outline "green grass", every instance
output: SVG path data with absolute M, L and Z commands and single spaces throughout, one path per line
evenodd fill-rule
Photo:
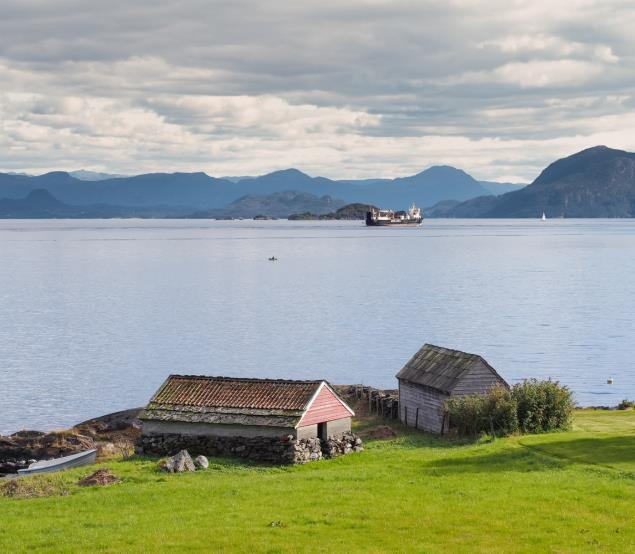
M 635 548 L 635 411 L 615 412 L 579 411 L 571 432 L 465 443 L 408 431 L 394 440 L 370 442 L 362 453 L 296 467 L 261 467 L 214 459 L 210 471 L 168 476 L 155 471 L 156 461 L 142 459 L 105 463 L 123 482 L 103 488 L 80 488 L 71 484 L 95 468 L 72 470 L 62 475 L 68 495 L 26 499 L 0 498 L 0 552 L 54 551 L 111 552 L 210 552 L 227 551 L 250 552 L 356 551 L 372 552 L 632 552 Z

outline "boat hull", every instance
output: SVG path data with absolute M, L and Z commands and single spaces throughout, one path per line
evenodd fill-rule
M 96 448 L 87 451 L 53 460 L 38 462 L 30 465 L 29 468 L 18 470 L 18 475 L 29 475 L 54 472 L 81 466 L 93 464 L 96 460 L 97 452 Z
M 383 220 L 377 220 L 367 216 L 366 222 L 366 226 L 371 226 L 385 227 L 392 226 L 408 226 L 413 227 L 422 225 L 422 220 L 397 221 Z
M 408 211 L 394 211 L 391 209 L 380 209 L 373 207 L 366 213 L 366 225 L 383 227 L 392 226 L 421 226 L 423 219 L 420 209 L 416 207 L 415 203 L 412 203 Z

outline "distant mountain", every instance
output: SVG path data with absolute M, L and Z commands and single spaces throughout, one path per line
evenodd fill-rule
M 128 177 L 126 175 L 105 173 L 98 172 L 87 170 L 77 170 L 69 172 L 69 175 L 77 179 L 85 181 L 99 181 L 108 179 Z
M 602 146 L 597 146 L 556 161 L 548 166 L 533 183 L 518 191 L 506 193 L 498 197 L 477 198 L 459 204 L 448 212 L 449 217 L 538 217 L 544 212 L 549 218 L 558 217 L 635 217 L 635 154 Z
M 44 188 L 63 202 L 74 205 L 83 205 L 106 204 L 123 206 L 154 207 L 158 206 L 187 207 L 190 211 L 199 207 L 223 206 L 245 193 L 236 189 L 234 183 L 210 177 L 203 173 L 146 174 L 130 177 L 92 181 L 83 181 L 73 177 L 68 172 L 52 172 L 39 176 L 31 177 L 0 174 L 0 197 L 15 198 L 23 197 L 28 191 L 37 188 Z
M 458 205 L 462 203 L 455 200 L 443 200 L 430 207 L 422 209 L 422 216 L 429 218 L 440 218 L 447 217 L 448 213 Z M 493 198 L 489 196 L 481 197 L 482 198 Z
M 24 198 L 14 199 L 0 198 L 0 218 L 4 219 L 15 218 L 33 219 L 40 218 L 97 218 L 130 217 L 146 217 L 151 218 L 174 217 L 183 215 L 182 211 L 175 208 L 151 208 L 124 206 L 103 205 L 75 206 L 61 202 L 45 189 L 36 189 L 29 192 Z
M 236 183 L 243 180 L 253 179 L 256 177 L 252 176 L 222 176 L 221 179 L 232 182 L 232 183 Z
M 479 183 L 463 171 L 447 166 L 436 166 L 411 177 L 355 181 L 336 181 L 321 177 L 311 177 L 295 168 L 279 171 L 258 177 L 241 179 L 237 182 L 211 177 L 203 173 L 159 173 L 88 181 L 79 179 L 66 172 L 53 172 L 38 176 L 9 175 L 0 173 L 0 198 L 22 198 L 32 189 L 45 189 L 61 201 L 73 205 L 90 205 L 101 204 L 143 207 L 176 207 L 191 211 L 223 208 L 238 198 L 251 195 L 260 196 L 290 190 L 312 194 L 318 197 L 329 196 L 348 202 L 372 203 L 379 206 L 404 210 L 413 200 L 420 206 L 429 206 L 441 200 L 453 199 L 461 201 L 489 193 Z
M 342 206 L 345 202 L 331 197 L 327 195 L 320 197 L 305 192 L 291 191 L 283 191 L 264 195 L 248 195 L 241 197 L 224 208 L 196 212 L 190 216 L 196 218 L 244 217 L 251 218 L 258 215 L 285 218 L 294 213 L 301 212 L 310 212 L 318 214 L 330 212 Z
M 41 189 L 37 189 L 29 192 L 27 196 L 21 199 L 0 199 L 0 218 L 40 218 L 55 217 L 63 213 L 68 213 L 71 207 L 61 202 L 52 196 L 47 190 Z
M 479 181 L 480 184 L 494 196 L 498 196 L 505 193 L 519 190 L 528 185 L 523 184 L 504 182 L 483 181 Z
M 450 166 L 433 166 L 415 175 L 401 178 L 354 181 L 341 181 L 341 183 L 355 188 L 348 194 L 339 194 L 347 200 L 370 203 L 384 207 L 398 209 L 406 209 L 414 200 L 420 207 L 430 206 L 442 200 L 455 200 L 459 201 L 490 194 L 481 184 L 465 172 Z

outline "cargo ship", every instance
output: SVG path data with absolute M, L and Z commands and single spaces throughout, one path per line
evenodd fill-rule
M 366 213 L 366 226 L 391 226 L 395 225 L 418 226 L 422 224 L 423 219 L 421 215 L 421 211 L 413 202 L 408 211 L 394 211 L 390 209 L 372 209 Z

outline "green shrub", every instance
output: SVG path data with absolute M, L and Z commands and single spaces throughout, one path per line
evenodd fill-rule
M 538 381 L 533 379 L 514 385 L 511 389 L 501 386 L 495 386 L 488 393 L 454 397 L 446 401 L 445 406 L 449 419 L 449 427 L 460 435 L 473 436 L 483 433 L 495 435 L 507 435 L 519 431 L 526 433 L 538 433 L 569 428 L 574 407 L 571 390 L 557 382 L 549 381 Z
M 518 426 L 523 433 L 538 433 L 569 428 L 575 405 L 572 396 L 572 392 L 565 386 L 551 380 L 541 381 L 530 379 L 514 385 L 511 390 L 511 394 L 517 405 Z
M 446 409 L 448 413 L 450 428 L 456 430 L 458 434 L 472 436 L 483 433 L 506 435 L 515 432 L 518 428 L 518 422 L 515 402 L 509 390 L 502 386 L 496 386 L 486 394 L 476 394 L 450 398 L 446 403 Z
M 617 405 L 617 409 L 620 410 L 624 410 L 631 409 L 635 408 L 635 399 L 634 401 L 630 401 L 626 399 L 624 399 Z

